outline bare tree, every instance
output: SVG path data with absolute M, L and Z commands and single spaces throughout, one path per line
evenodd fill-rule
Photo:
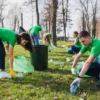
M 51 13 L 52 9 L 52 4 L 51 0 L 47 0 L 44 2 L 44 6 L 42 11 L 41 14 L 42 18 L 41 16 L 41 20 L 42 22 L 40 23 L 45 25 L 46 32 L 50 32 L 51 28 L 51 15 L 52 11 Z
M 95 37 L 96 35 L 96 29 L 97 19 L 97 15 L 99 11 L 100 13 L 100 9 L 99 6 L 98 8 L 99 4 L 98 0 L 96 0 L 94 3 L 93 0 L 90 0 L 92 8 L 92 37 Z
M 37 23 L 39 26 L 39 15 L 38 4 L 38 0 L 35 0 L 36 4 L 36 9 L 37 19 Z
M 57 45 L 56 40 L 56 23 L 57 11 L 58 0 L 52 0 L 52 19 L 51 23 L 52 27 L 51 25 L 52 29 L 53 37 L 53 41 L 54 45 Z
M 3 20 L 4 22 L 4 18 L 3 11 L 4 11 L 7 4 L 6 5 L 6 0 L 0 0 L 0 19 L 1 27 L 4 27 L 4 23 Z
M 10 24 L 9 24 L 11 29 L 15 30 L 14 31 L 18 28 L 19 24 L 20 17 L 21 13 L 20 10 L 20 6 L 17 4 L 13 4 L 9 10 L 8 9 L 8 14 L 7 18 L 8 18 Z
M 97 19 L 97 14 L 98 14 L 100 10 L 99 5 L 99 1 L 97 0 L 79 0 L 81 7 L 80 9 L 78 8 L 81 12 L 83 17 L 83 28 L 86 24 L 87 31 L 92 35 L 90 36 L 95 37 L 96 33 L 96 29 Z M 84 27 L 83 30 L 85 29 Z
M 66 1 L 62 0 L 62 8 L 63 16 L 63 20 L 64 32 L 64 39 L 66 42 L 66 30 L 68 18 L 68 14 L 69 10 L 68 11 L 69 5 L 69 0 L 64 0 Z M 65 3 L 65 7 L 64 5 Z

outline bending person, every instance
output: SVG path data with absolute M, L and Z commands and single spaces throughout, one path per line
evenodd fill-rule
M 3 28 L 0 28 L 0 70 L 1 70 L 0 74 L 1 76 L 0 77 L 2 78 L 8 75 L 7 74 L 5 71 L 5 49 L 3 43 L 4 42 L 6 42 L 7 43 L 6 48 L 9 54 L 9 58 L 10 72 L 11 76 L 14 77 L 15 75 L 15 73 L 13 69 L 13 53 L 14 47 L 16 43 L 20 45 L 30 52 L 32 52 L 32 44 L 31 39 L 29 34 L 25 32 L 18 34 L 17 35 L 15 31 L 14 33 L 14 31 Z

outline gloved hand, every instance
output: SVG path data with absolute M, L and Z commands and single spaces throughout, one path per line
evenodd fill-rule
M 75 84 L 77 84 L 79 88 L 80 84 L 81 78 L 78 77 L 71 83 L 70 87 Z
M 71 68 L 71 73 L 75 75 L 75 68 Z
M 11 77 L 15 77 L 16 74 L 14 70 L 12 69 L 10 69 L 10 73 Z
M 16 54 L 13 53 L 13 58 L 16 57 Z

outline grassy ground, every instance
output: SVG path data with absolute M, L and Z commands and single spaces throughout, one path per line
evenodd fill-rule
M 99 91 L 95 88 L 96 82 L 96 80 L 92 78 L 84 79 L 83 78 L 81 82 L 81 86 L 77 91 L 77 93 L 73 95 L 71 94 L 70 94 L 69 90 L 71 82 L 75 79 L 76 76 L 72 75 L 70 70 L 74 58 L 70 55 L 66 53 L 65 49 L 60 46 L 63 44 L 65 44 L 65 42 L 64 42 L 60 42 L 62 41 L 58 42 L 58 46 L 54 51 L 50 52 L 49 53 L 49 60 L 52 59 L 55 61 L 65 62 L 64 63 L 64 65 L 57 65 L 51 62 L 48 63 L 48 70 L 44 71 L 35 71 L 31 74 L 33 75 L 26 75 L 26 76 L 22 78 L 8 79 L 0 79 L 0 100 L 100 100 L 100 91 Z M 16 46 L 14 51 L 17 55 L 21 55 L 27 57 L 27 60 L 31 61 L 30 60 L 29 56 L 30 56 L 28 52 L 27 52 L 22 48 L 20 46 Z M 6 58 L 6 68 L 9 73 L 8 55 L 7 53 Z M 81 61 L 83 61 L 88 57 L 85 54 L 83 58 L 81 58 Z M 66 58 L 70 58 L 71 60 L 70 62 L 66 62 Z M 68 43 L 70 42 L 66 42 L 67 44 Z

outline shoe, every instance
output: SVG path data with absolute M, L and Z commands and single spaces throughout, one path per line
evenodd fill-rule
M 11 78 L 10 74 L 4 71 L 1 71 L 0 74 L 0 78 Z

